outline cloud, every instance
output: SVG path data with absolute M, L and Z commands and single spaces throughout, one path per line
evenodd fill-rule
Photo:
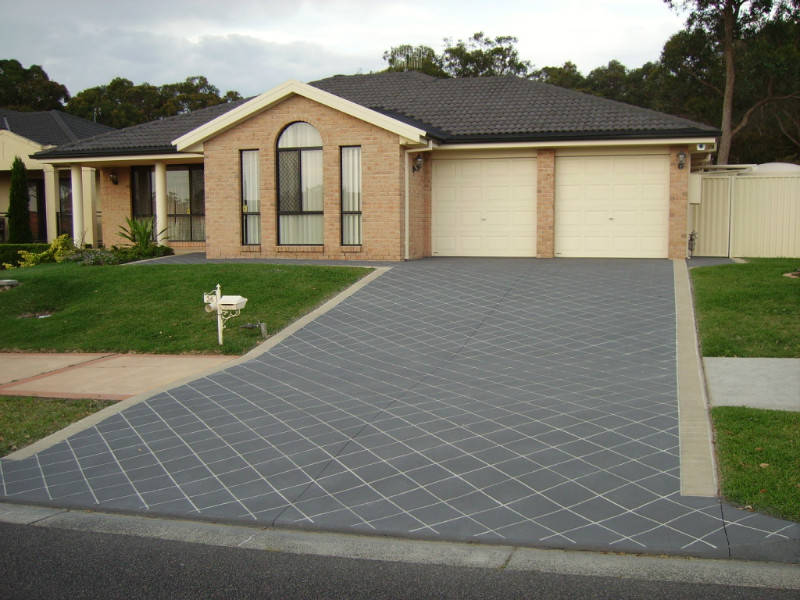
M 557 3 L 532 0 L 496 0 L 490 11 L 484 3 L 452 0 L 430 3 L 423 11 L 406 2 L 363 0 L 238 0 L 222 4 L 217 0 L 142 0 L 119 4 L 101 0 L 86 0 L 76 3 L 54 3 L 46 8 L 46 20 L 38 3 L 19 3 L 0 25 L 0 57 L 19 59 L 24 65 L 40 64 L 53 79 L 65 84 L 72 94 L 109 81 L 116 76 L 154 84 L 177 82 L 193 75 L 204 75 L 223 92 L 231 88 L 251 96 L 290 78 L 308 81 L 327 76 L 383 69 L 382 52 L 401 43 L 425 44 L 441 52 L 444 38 L 465 39 L 480 29 L 490 36 L 515 35 L 522 58 L 531 60 L 536 66 L 557 65 L 572 59 L 584 73 L 615 58 L 630 68 L 657 58 L 666 39 L 681 27 L 681 19 L 663 3 L 622 0 L 605 3 L 590 3 L 580 0 L 561 0 Z

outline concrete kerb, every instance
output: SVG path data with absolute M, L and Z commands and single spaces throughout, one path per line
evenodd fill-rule
M 287 338 L 330 310 L 361 289 L 388 271 L 392 267 L 373 267 L 373 271 L 315 309 L 298 319 L 245 354 L 222 365 L 183 378 L 116 403 L 86 417 L 56 432 L 4 457 L 3 460 L 22 460 L 42 451 L 78 433 L 95 425 L 105 419 L 165 391 L 251 360 L 267 352 Z
M 646 556 L 579 551 L 541 549 L 503 545 L 475 544 L 460 542 L 424 541 L 352 534 L 326 533 L 242 525 L 228 525 L 206 522 L 72 510 L 16 504 L 0 503 L 0 521 L 22 525 L 117 535 L 128 535 L 231 548 L 360 559 L 519 571 L 532 571 L 570 575 L 601 576 L 654 581 L 669 581 L 763 588 L 800 589 L 800 574 L 796 565 L 728 560 Z
M 673 263 L 676 315 L 677 382 L 679 422 L 680 470 L 680 491 L 683 496 L 718 497 L 718 482 L 707 396 L 702 364 L 699 352 L 690 280 L 685 260 L 675 259 Z

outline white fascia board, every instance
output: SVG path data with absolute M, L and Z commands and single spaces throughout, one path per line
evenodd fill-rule
M 265 110 L 293 94 L 304 97 L 394 133 L 414 143 L 420 142 L 427 132 L 330 93 L 295 80 L 289 80 L 187 133 L 171 141 L 179 151 L 198 148 L 207 139 L 235 126 L 242 121 L 259 112 Z
M 503 149 L 532 148 L 559 148 L 605 146 L 654 146 L 677 145 L 705 143 L 712 144 L 716 142 L 716 138 L 712 137 L 696 138 L 678 138 L 644 139 L 594 140 L 552 141 L 523 142 L 444 144 L 433 146 L 436 151 L 476 150 Z
M 190 160 L 203 160 L 203 154 L 195 153 L 171 153 L 167 154 L 137 155 L 129 155 L 113 156 L 115 155 L 79 157 L 55 158 L 38 159 L 43 163 L 56 165 L 75 164 L 95 164 L 99 163 L 116 164 L 122 164 L 126 163 L 133 164 L 150 163 L 158 161 L 162 161 L 172 163 L 181 163 Z

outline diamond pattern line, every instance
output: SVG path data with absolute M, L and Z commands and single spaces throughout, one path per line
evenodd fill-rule
M 8 493 L 6 485 L 6 478 L 3 469 L 3 462 L 4 461 L 0 460 L 0 480 L 2 480 L 3 492 L 3 496 L 8 496 Z
M 579 485 L 583 485 L 581 483 L 573 479 L 570 480 L 573 481 L 579 484 Z M 524 457 L 526 456 L 517 453 L 518 456 L 520 457 Z M 539 492 L 536 490 L 531 490 L 533 491 L 537 493 Z M 620 505 L 617 505 L 621 507 L 619 508 L 625 508 Z M 477 436 L 480 437 L 484 437 L 482 436 Z M 564 507 L 562 508 L 566 508 L 568 507 Z M 512 450 L 511 450 L 512 452 L 514 451 Z M 524 482 L 523 485 L 525 485 Z M 514 479 L 516 478 L 511 478 Z M 528 487 L 530 486 L 525 486 Z M 590 488 L 585 488 L 588 489 Z M 573 458 L 575 458 L 574 456 Z M 521 481 L 520 483 L 522 483 Z M 585 487 L 584 485 L 583 487 Z M 532 489 L 531 487 L 530 489 Z
M 242 395 L 238 395 L 244 400 L 250 403 L 254 406 L 264 411 L 265 414 L 269 414 L 274 418 L 278 419 L 281 423 L 302 437 L 311 444 L 314 442 L 302 433 L 293 428 L 284 421 L 260 407 Z M 410 517 L 435 533 L 439 533 L 432 528 L 431 528 L 391 500 L 391 498 L 386 496 L 375 490 L 379 495 L 383 496 L 383 499 L 391 503 L 408 516 Z M 365 485 L 369 484 L 359 475 L 353 471 L 346 465 L 340 463 L 342 467 L 349 471 L 353 476 L 361 480 Z M 333 495 L 329 494 L 336 502 L 342 505 L 342 507 L 353 512 L 353 511 L 346 505 Z M 355 516 L 373 529 L 373 526 L 356 513 L 353 513 Z M 320 447 L 332 460 L 335 460 L 335 455 L 331 454 L 327 449 Z M 261 391 L 271 394 L 270 390 L 262 389 Z M 256 387 L 255 385 L 248 382 L 244 382 Z M 302 495 L 295 501 L 299 501 Z M 246 368 L 246 364 L 241 366 Z
M 147 449 L 164 472 L 173 484 L 179 489 L 194 511 L 200 512 L 198 508 L 189 496 L 180 486 L 161 461 L 157 454 L 142 436 L 130 422 L 124 412 L 118 413 L 132 431 L 134 431 L 141 442 Z M 137 487 L 122 467 L 117 457 L 100 430 L 95 427 L 108 448 L 114 459 L 125 475 L 127 480 L 135 492 L 140 501 L 144 504 L 145 509 L 149 508 L 147 502 L 145 501 Z M 159 476 L 152 476 L 153 479 Z
M 178 437 L 201 463 L 222 488 L 226 490 L 242 507 L 250 518 L 254 520 L 258 520 L 255 516 L 242 502 L 237 499 L 236 495 L 232 493 L 226 484 L 215 474 L 210 470 L 206 464 L 192 447 L 158 412 L 153 409 L 148 400 L 146 400 L 142 403 L 145 405 L 158 416 L 165 425 L 171 430 L 174 435 Z M 182 489 L 180 490 L 185 494 Z
M 742 522 L 746 520 L 751 520 L 756 517 L 759 513 L 751 513 L 737 520 L 731 520 L 726 517 L 725 522 L 729 525 L 734 525 L 738 527 L 755 531 L 766 535 L 767 538 L 774 536 L 778 536 L 785 539 L 789 539 L 788 536 L 781 534 L 782 531 L 799 526 L 795 523 L 789 523 L 777 530 L 771 531 L 748 525 Z
M 466 481 L 465 482 L 474 487 L 476 491 L 483 493 L 496 502 L 501 506 L 517 514 L 522 518 L 539 526 L 547 529 L 551 531 L 555 534 L 558 534 L 556 532 L 545 525 L 521 513 L 520 512 L 495 498 L 490 495 L 492 494 L 487 494 L 486 491 L 479 488 L 470 482 Z M 529 486 L 524 482 L 521 481 L 514 477 L 509 477 L 509 479 L 515 481 L 521 485 L 531 490 L 534 494 L 541 495 L 539 491 L 535 490 Z M 484 463 L 484 467 L 493 467 L 492 463 L 479 458 L 472 455 L 474 459 L 475 458 L 481 462 Z M 450 472 L 454 476 L 458 477 L 459 479 L 463 480 L 463 478 L 459 476 L 454 472 L 447 469 L 447 468 L 440 464 L 439 466 Z M 457 511 L 462 512 L 458 508 L 453 506 L 449 503 L 445 501 L 442 501 L 451 508 Z M 414 532 L 418 531 L 424 528 L 431 527 L 424 523 L 422 524 L 428 527 L 422 527 L 411 530 Z M 392 438 L 396 440 L 395 441 L 408 447 L 405 443 L 398 439 Z M 417 425 L 409 421 L 406 421 L 408 425 L 415 426 Z M 455 447 L 451 444 L 445 440 L 441 440 L 446 444 L 450 446 Z M 505 538 L 506 537 L 493 530 L 493 532 L 501 537 Z M 450 519 L 441 523 L 449 522 L 455 519 Z M 563 509 L 570 510 L 566 507 L 562 506 Z M 576 513 L 572 511 L 576 516 L 581 516 Z M 409 447 L 412 451 L 417 452 L 414 449 Z M 435 437 L 438 437 L 434 434 L 429 434 Z M 325 403 L 324 399 L 319 401 Z M 482 527 L 485 527 L 485 524 L 481 524 Z M 248 382 L 252 385 L 256 385 L 250 382 Z M 547 499 L 552 501 L 551 497 Z M 286 370 L 288 371 L 291 369 L 287 368 Z M 401 402 L 400 399 L 396 401 Z M 470 519 L 469 515 L 463 515 L 469 517 Z M 374 490 L 374 486 L 369 486 L 372 487 Z M 521 457 L 523 455 L 517 455 Z M 384 412 L 383 410 L 379 412 Z M 354 417 L 359 418 L 354 415 Z M 364 422 L 366 423 L 366 419 Z M 438 525 L 439 523 L 435 524 Z M 291 367 L 291 362 L 290 365 Z M 262 390 L 265 391 L 267 390 Z M 424 486 L 419 486 L 422 487 Z
M 211 397 L 189 384 L 190 387 L 199 393 L 205 398 L 214 403 L 227 412 L 255 434 L 262 440 L 288 460 L 309 479 L 308 486 L 313 483 L 314 477 L 309 474 L 307 470 L 302 467 L 291 458 L 284 453 L 267 438 L 262 435 L 243 421 L 233 413 L 225 408 Z M 257 471 L 252 464 L 234 449 L 242 460 L 246 462 L 250 468 L 260 475 L 263 480 L 288 504 L 302 515 L 303 519 L 313 523 L 313 518 L 297 507 L 295 503 L 290 500 L 264 476 Z M 331 498 L 340 504 L 343 508 L 348 509 L 346 505 L 333 496 L 329 494 Z M 243 399 L 249 402 L 245 397 L 239 396 Z M 360 516 L 356 513 L 352 513 L 357 517 Z
M 374 521 L 386 518 L 389 516 L 396 516 L 402 514 L 409 516 L 420 523 L 422 525 L 412 531 L 420 531 L 426 529 L 436 532 L 436 530 L 428 524 L 420 520 L 391 500 L 392 496 L 387 496 L 383 494 L 372 485 L 339 460 L 337 455 L 331 455 L 332 459 L 352 474 L 371 489 L 380 495 L 386 500 L 398 508 L 398 512 L 390 515 L 384 515 L 379 518 L 373 519 Z M 377 455 L 370 449 L 365 447 L 365 450 L 377 458 L 381 462 L 378 464 L 386 464 L 395 470 L 395 475 L 407 473 L 400 470 L 390 463 L 386 461 Z M 347 411 L 343 411 L 345 412 L 354 418 L 362 421 L 367 426 L 370 423 L 365 419 Z M 449 505 L 452 509 L 462 513 L 462 516 L 470 518 L 468 514 L 464 513 L 457 508 L 450 505 L 445 501 L 437 497 L 442 502 Z M 262 391 L 269 393 L 269 391 L 260 387 L 252 382 L 245 382 L 250 385 L 257 388 Z M 356 516 L 374 529 L 374 525 L 359 515 Z M 433 493 L 426 489 L 426 486 L 418 486 L 429 492 L 432 496 L 436 497 Z M 420 453 L 409 447 L 412 452 L 409 454 L 415 454 L 419 455 Z M 459 476 L 451 471 L 451 473 L 452 475 L 459 479 L 464 480 Z M 398 443 L 405 445 L 403 442 L 397 439 L 393 438 Z M 324 404 L 330 404 L 323 400 L 317 399 Z M 475 491 L 482 492 L 479 488 L 475 487 Z M 465 480 L 464 483 L 471 485 L 473 485 Z M 497 533 L 498 536 L 503 537 L 502 534 Z M 245 364 L 243 368 L 248 368 Z M 388 479 L 394 476 L 394 475 L 386 478 Z M 246 381 L 243 378 L 242 381 Z
M 98 500 L 81 465 L 80 461 L 73 447 L 70 442 L 69 437 L 65 441 L 68 447 L 75 459 L 75 461 L 79 469 L 85 483 L 94 500 L 95 504 L 99 504 Z
M 37 465 L 40 472 L 43 484 L 49 500 L 53 499 L 45 476 L 44 471 L 40 462 L 38 454 L 35 455 Z

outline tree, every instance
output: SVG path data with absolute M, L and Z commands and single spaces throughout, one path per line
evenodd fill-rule
M 664 0 L 674 9 L 688 10 L 687 27 L 690 33 L 698 34 L 703 33 L 711 46 L 711 50 L 721 55 L 724 66 L 724 75 L 722 95 L 721 126 L 722 133 L 717 158 L 720 165 L 728 163 L 733 136 L 745 126 L 753 111 L 764 104 L 796 97 L 800 98 L 800 88 L 785 94 L 776 94 L 773 88 L 765 89 L 758 99 L 744 112 L 742 119 L 735 127 L 733 122 L 736 82 L 736 55 L 745 45 L 746 40 L 754 36 L 771 21 L 785 17 L 797 21 L 799 0 Z
M 9 226 L 9 236 L 8 241 L 12 243 L 31 243 L 33 238 L 30 226 L 28 185 L 25 165 L 19 157 L 15 157 L 12 165 L 9 198 L 8 218 Z
M 18 111 L 41 111 L 55 109 L 63 109 L 63 103 L 69 99 L 69 94 L 65 86 L 57 82 L 50 80 L 46 72 L 38 65 L 32 65 L 26 69 L 15 59 L 0 60 L 0 106 Z
M 66 107 L 68 113 L 118 128 L 125 127 L 195 110 L 222 103 L 241 99 L 240 93 L 230 90 L 220 97 L 218 88 L 210 84 L 204 76 L 193 76 L 182 82 L 157 86 L 146 83 L 136 85 L 130 80 L 119 77 L 115 78 L 108 84 L 86 89 L 71 98 Z
M 531 61 L 520 60 L 518 51 L 514 45 L 519 41 L 515 36 L 498 36 L 493 39 L 485 36 L 483 32 L 478 32 L 466 41 L 460 40 L 454 45 L 450 39 L 445 39 L 446 46 L 441 57 L 442 69 L 451 77 L 468 77 L 512 75 L 522 77 L 527 77 L 533 73 Z
M 583 90 L 586 86 L 586 81 L 584 77 L 578 70 L 576 65 L 572 61 L 567 61 L 560 67 L 548 66 L 541 69 L 534 74 L 535 79 L 542 82 L 561 87 L 578 90 Z
M 388 63 L 387 72 L 394 72 L 417 71 L 436 77 L 448 77 L 441 65 L 441 59 L 432 48 L 423 45 L 413 46 L 406 44 L 391 48 L 383 54 L 383 60 Z

